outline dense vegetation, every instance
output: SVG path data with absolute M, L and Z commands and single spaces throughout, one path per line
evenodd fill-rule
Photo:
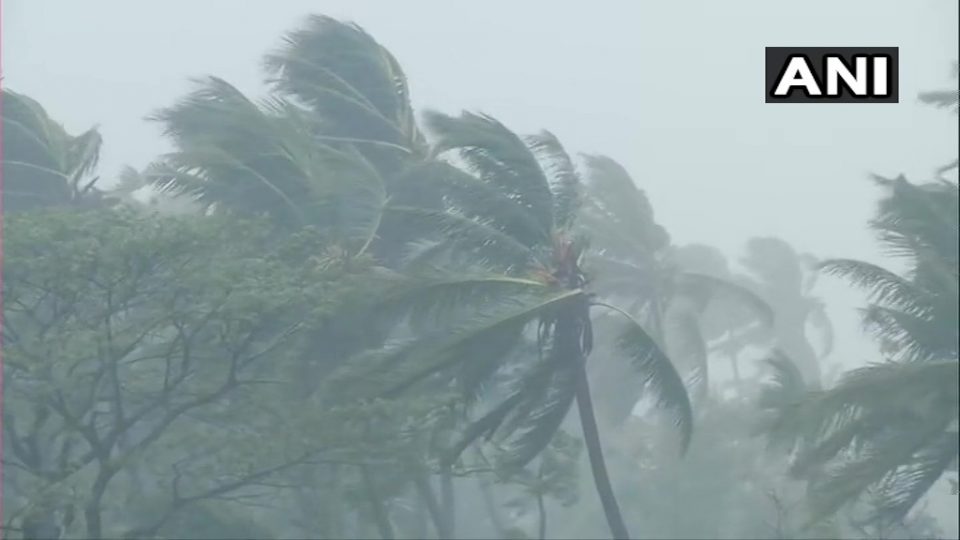
M 360 28 L 320 16 L 309 19 L 264 61 L 270 95 L 255 101 L 216 76 L 197 81 L 194 91 L 152 116 L 175 148 L 143 170 L 126 169 L 109 190 L 98 187 L 97 162 L 103 142 L 95 129 L 72 136 L 28 96 L 4 89 L 3 452 L 5 537 L 270 538 L 574 538 L 918 538 L 939 534 L 921 501 L 937 480 L 956 473 L 958 451 L 958 188 L 955 180 L 876 179 L 883 195 L 871 228 L 907 269 L 899 273 L 856 260 L 816 260 L 776 238 L 750 238 L 740 274 L 713 247 L 676 245 L 655 218 L 652 204 L 625 169 L 606 155 L 572 156 L 551 132 L 521 136 L 487 114 L 414 114 L 399 61 Z M 832 380 L 821 362 L 832 350 L 833 331 L 814 286 L 821 272 L 840 276 L 873 294 L 863 321 L 881 345 L 884 357 Z M 923 99 L 956 112 L 957 92 L 930 92 Z M 765 368 L 741 374 L 741 364 L 766 358 Z M 710 376 L 718 360 L 731 377 Z

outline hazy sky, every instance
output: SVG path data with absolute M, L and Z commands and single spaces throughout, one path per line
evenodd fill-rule
M 756 1 L 593 1 L 293 0 L 249 1 L 225 0 L 2 0 L 2 83 L 35 98 L 74 132 L 99 123 L 106 143 L 101 172 L 107 179 L 127 163 L 139 167 L 167 149 L 156 128 L 142 118 L 188 91 L 188 78 L 214 73 L 253 95 L 262 92 L 260 58 L 307 13 L 321 13 L 358 22 L 398 57 L 410 79 L 415 105 L 454 113 L 462 109 L 485 111 L 522 133 L 549 128 L 573 151 L 606 153 L 625 164 L 651 198 L 658 217 L 678 243 L 701 242 L 715 245 L 735 256 L 749 236 L 775 235 L 819 256 L 848 256 L 883 262 L 864 223 L 871 217 L 878 192 L 867 180 L 868 172 L 922 179 L 958 154 L 957 117 L 916 103 L 917 92 L 953 85 L 949 75 L 958 50 L 958 0 Z M 763 98 L 764 46 L 900 46 L 900 103 L 893 105 L 767 105 Z M 827 282 L 823 289 L 841 333 L 836 358 L 850 365 L 865 361 L 870 349 L 857 330 L 854 308 L 860 301 L 844 284 Z

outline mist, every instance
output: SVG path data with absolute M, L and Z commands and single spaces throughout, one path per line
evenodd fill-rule
M 957 115 L 958 3 L 944 0 L 777 3 L 754 1 L 700 2 L 483 3 L 299 1 L 265 3 L 8 0 L 2 3 L 4 190 L 4 524 L 10 537 L 84 537 L 563 538 L 956 538 L 956 384 L 943 382 L 956 368 L 956 245 L 956 197 Z M 899 46 L 899 104 L 769 105 L 763 101 L 763 51 L 766 46 Z M 906 366 L 919 358 L 941 372 L 899 380 L 897 400 L 881 385 L 847 400 L 867 365 Z M 857 460 L 856 441 L 896 463 L 864 481 L 827 482 Z M 834 400 L 868 425 L 831 453 L 825 450 Z M 901 310 L 932 325 L 921 330 L 864 319 L 867 306 Z M 928 253 L 893 237 L 932 249 L 949 279 L 931 285 Z M 944 89 L 955 97 L 941 107 L 919 96 Z M 860 261 L 864 266 L 829 266 L 834 259 Z M 901 229 L 922 215 L 934 224 Z M 946 458 L 922 458 L 946 444 Z M 330 18 L 310 28 L 311 14 Z

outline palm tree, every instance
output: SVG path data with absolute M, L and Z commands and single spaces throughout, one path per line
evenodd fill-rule
M 398 207 L 434 233 L 419 242 L 408 258 L 406 278 L 399 278 L 396 288 L 380 297 L 379 313 L 407 313 L 411 328 L 420 330 L 413 338 L 397 342 L 350 366 L 354 375 L 350 393 L 357 394 L 357 385 L 366 385 L 374 395 L 394 396 L 417 387 L 447 388 L 451 385 L 475 404 L 496 377 L 509 377 L 490 398 L 479 403 L 486 408 L 462 429 L 462 439 L 449 452 L 452 460 L 477 439 L 496 440 L 501 466 L 525 466 L 547 446 L 575 400 L 591 468 L 610 529 L 615 539 L 629 536 L 607 474 L 585 366 L 593 344 L 593 311 L 601 306 L 625 318 L 618 343 L 622 356 L 633 361 L 640 374 L 639 380 L 672 415 L 681 430 L 684 449 L 690 437 L 693 416 L 683 381 L 649 332 L 625 310 L 596 300 L 582 267 L 585 241 L 574 232 L 581 184 L 580 174 L 558 140 L 547 131 L 523 139 L 489 116 L 467 113 L 454 117 L 431 112 L 425 119 L 435 137 L 433 156 L 450 157 L 458 166 L 441 182 L 446 206 L 442 211 Z M 525 336 L 535 341 L 532 354 L 525 354 Z
M 797 363 L 805 379 L 812 389 L 822 385 L 821 362 L 832 350 L 832 327 L 823 302 L 811 293 L 817 278 L 816 259 L 808 254 L 799 254 L 788 244 L 779 238 L 763 237 L 751 239 L 747 245 L 747 252 L 741 261 L 752 275 L 747 285 L 770 303 L 777 315 L 777 320 L 773 337 L 775 345 Z M 808 325 L 820 330 L 823 337 L 823 347 L 819 351 L 814 348 L 807 336 Z M 765 337 L 754 334 L 741 336 L 740 343 L 729 344 L 742 347 L 744 343 L 763 342 Z
M 695 384 L 700 396 L 708 389 L 708 349 L 702 324 L 707 308 L 716 303 L 738 305 L 765 329 L 773 322 L 772 310 L 763 299 L 748 288 L 735 282 L 685 264 L 685 250 L 671 244 L 668 232 L 655 221 L 651 204 L 645 194 L 621 165 L 606 156 L 586 156 L 588 184 L 584 195 L 583 228 L 591 237 L 594 250 L 590 262 L 595 271 L 598 290 L 607 296 L 627 301 L 631 311 L 649 326 L 675 363 L 688 371 L 690 382 Z M 615 372 L 608 382 L 620 387 L 629 382 Z M 627 388 L 619 388 L 624 396 L 632 396 L 631 410 L 638 395 Z
M 95 127 L 76 136 L 68 134 L 63 126 L 52 119 L 40 104 L 26 95 L 2 89 L 4 142 L 2 160 L 4 184 L 3 195 L 5 211 L 23 211 L 45 206 L 84 205 L 99 203 L 101 194 L 93 187 L 99 178 L 92 176 L 99 159 L 102 139 Z
M 267 55 L 264 62 L 271 85 L 278 94 L 293 99 L 310 111 L 317 122 L 315 136 L 327 142 L 343 142 L 353 144 L 382 170 L 396 165 L 404 155 L 425 155 L 426 143 L 416 122 L 410 100 L 408 83 L 400 65 L 391 53 L 358 25 L 342 22 L 326 16 L 315 15 L 307 18 L 300 28 L 286 35 L 283 47 Z
M 264 58 L 271 93 L 266 99 L 253 100 L 222 79 L 210 77 L 197 81 L 197 89 L 174 105 L 153 115 L 173 142 L 176 150 L 160 159 L 142 174 L 159 189 L 186 195 L 207 206 L 249 214 L 266 214 L 288 230 L 311 225 L 328 231 L 353 255 L 372 249 L 386 262 L 394 262 L 402 238 L 411 235 L 396 224 L 392 213 L 384 213 L 388 200 L 396 206 L 416 200 L 421 207 L 439 206 L 439 195 L 433 191 L 418 191 L 408 177 L 433 173 L 432 164 L 426 162 L 427 145 L 414 119 L 405 75 L 394 57 L 360 27 L 323 16 L 313 16 L 284 38 L 284 45 Z
M 778 381 L 768 393 L 764 405 L 775 412 L 767 429 L 775 442 L 784 443 L 795 452 L 794 472 L 810 478 L 811 504 L 815 516 L 824 516 L 869 493 L 879 499 L 873 519 L 885 522 L 902 520 L 945 470 L 955 468 L 958 455 L 958 273 L 958 189 L 956 183 L 940 181 L 917 185 L 900 178 L 875 180 L 889 193 L 880 203 L 877 217 L 870 223 L 888 252 L 906 262 L 908 269 L 903 276 L 867 262 L 845 259 L 828 260 L 820 265 L 825 272 L 846 278 L 871 293 L 873 301 L 864 311 L 864 325 L 879 339 L 886 361 L 847 372 L 833 389 L 809 393 L 794 368 L 781 359 Z
M 919 100 L 924 103 L 939 108 L 953 109 L 954 114 L 960 114 L 960 91 L 955 88 L 924 92 L 919 95 Z M 938 168 L 937 174 L 941 176 L 944 172 L 960 168 L 960 159 L 956 159 L 951 162 Z M 960 77 L 960 62 L 954 61 L 952 68 L 952 78 L 956 80 Z
M 382 176 L 351 146 L 331 146 L 315 139 L 312 132 L 312 119 L 308 111 L 284 99 L 273 97 L 258 103 L 248 98 L 226 81 L 212 77 L 197 82 L 197 89 L 174 105 L 153 115 L 176 148 L 146 169 L 143 174 L 161 190 L 191 197 L 203 206 L 250 215 L 264 214 L 287 231 L 312 226 L 325 231 L 352 254 L 364 252 L 374 239 L 386 197 Z

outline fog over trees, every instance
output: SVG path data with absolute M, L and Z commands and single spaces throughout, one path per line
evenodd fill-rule
M 56 95 L 5 76 L 2 89 L 3 259 L 3 533 L 3 538 L 498 538 L 632 538 L 881 539 L 957 537 L 959 276 L 958 167 L 956 148 L 931 159 L 921 174 L 875 173 L 834 181 L 869 185 L 870 212 L 848 236 L 871 244 L 838 251 L 828 227 L 847 192 L 820 192 L 792 202 L 732 190 L 724 201 L 661 186 L 671 179 L 647 176 L 634 159 L 573 143 L 550 126 L 552 110 L 532 129 L 485 110 L 421 106 L 418 87 L 442 88 L 446 81 L 408 78 L 407 62 L 361 19 L 303 13 L 258 54 L 259 90 L 216 72 L 180 75 L 189 84 L 139 119 L 160 137 L 127 163 L 106 159 L 119 136 L 94 124 L 77 127 L 43 97 Z M 813 233 L 800 245 L 762 226 L 728 244 L 694 237 L 718 216 L 786 205 L 802 210 Z M 946 118 L 943 132 L 909 135 L 934 146 L 957 139 L 958 75 L 956 62 L 942 66 L 938 83 L 901 97 L 900 107 Z M 549 56 L 558 34 L 530 26 L 525 56 Z M 691 145 L 682 159 L 699 163 L 711 151 Z M 491 83 L 524 91 L 516 73 Z M 571 115 L 590 113 L 591 102 L 569 103 Z M 4 62 L 18 53 L 5 37 Z M 700 182 L 723 184 L 723 173 Z

